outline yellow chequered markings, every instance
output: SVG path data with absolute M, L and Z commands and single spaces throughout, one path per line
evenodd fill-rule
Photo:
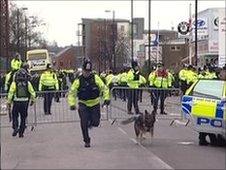
M 192 115 L 199 117 L 204 117 L 215 118 L 216 109 L 217 105 L 217 101 L 216 100 L 201 98 L 194 98 L 193 101 L 192 111 Z

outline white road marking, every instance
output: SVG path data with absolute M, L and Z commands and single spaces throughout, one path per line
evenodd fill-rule
M 137 144 L 143 149 L 149 153 L 151 153 L 153 155 L 152 159 L 154 159 L 154 160 L 159 162 L 160 166 L 161 165 L 166 169 L 174 169 L 165 162 L 157 156 L 151 152 L 141 144 L 140 143 L 136 141 L 136 139 L 129 137 L 129 136 L 122 128 L 118 127 L 119 132 L 120 131 L 128 137 L 129 139 L 130 140 L 136 144 Z

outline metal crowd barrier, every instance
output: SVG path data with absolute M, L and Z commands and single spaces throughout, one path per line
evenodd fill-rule
M 171 120 L 176 119 L 182 120 L 183 119 L 183 115 L 181 111 L 181 99 L 182 93 L 180 89 L 178 88 L 174 88 L 164 89 L 154 88 L 144 87 L 136 89 L 132 89 L 127 87 L 113 87 L 111 90 L 111 102 L 109 108 L 109 119 L 114 121 L 118 119 L 126 119 L 132 116 L 128 112 L 128 100 L 134 99 L 138 98 L 138 107 L 140 112 L 144 113 L 145 109 L 151 113 L 153 110 L 153 101 L 155 97 L 155 93 L 156 95 L 160 90 L 164 92 L 166 96 L 165 101 L 164 110 L 167 114 L 168 115 L 160 114 L 160 98 L 158 104 L 157 116 L 156 114 L 157 119 L 167 119 Z M 132 114 L 137 114 L 135 112 L 135 111 L 133 103 L 132 105 Z M 131 92 L 134 91 L 136 92 Z
M 33 106 L 29 106 L 28 110 L 27 125 L 28 126 L 34 127 L 38 125 L 38 124 L 42 124 L 61 123 L 76 122 L 80 121 L 78 113 L 78 112 L 77 108 L 76 111 L 71 111 L 67 101 L 68 91 L 43 91 L 41 92 L 36 92 L 37 97 L 35 102 Z M 12 126 L 9 120 L 7 105 L 6 100 L 7 94 L 0 94 L 0 102 L 1 106 L 0 115 L 1 122 L 0 127 L 10 127 Z M 52 98 L 51 110 L 50 113 L 52 114 L 45 114 L 44 109 L 44 97 L 46 94 L 46 101 L 51 98 Z M 101 120 L 107 120 L 107 112 L 108 112 L 106 107 L 101 108 Z

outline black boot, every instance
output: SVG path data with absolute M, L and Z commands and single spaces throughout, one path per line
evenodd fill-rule
M 205 146 L 209 144 L 206 140 L 206 135 L 208 134 L 201 132 L 199 134 L 199 145 L 204 146 Z
M 12 134 L 13 137 L 17 136 L 18 130 L 14 130 Z
M 86 142 L 84 146 L 84 147 L 89 148 L 87 147 L 91 147 L 89 142 Z

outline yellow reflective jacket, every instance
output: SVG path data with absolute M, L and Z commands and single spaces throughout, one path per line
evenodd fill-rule
M 146 84 L 146 80 L 142 75 L 138 75 L 140 76 L 136 78 L 135 75 L 134 77 L 135 72 L 132 68 L 127 74 L 127 85 L 131 88 L 139 88 L 140 85 L 142 85 Z M 136 74 L 140 73 L 138 72 L 140 71 L 136 72 Z
M 150 73 L 149 76 L 148 81 L 149 79 L 149 84 L 150 86 L 154 86 L 158 88 L 167 88 L 172 87 L 172 78 L 168 72 L 166 72 L 166 78 L 165 76 L 161 76 L 157 74 L 158 70 L 155 71 Z
M 78 90 L 80 86 L 80 81 L 79 79 L 75 79 L 70 89 L 68 96 L 68 100 L 69 106 L 75 106 L 77 101 L 77 97 Z M 96 74 L 94 76 L 95 82 L 98 87 L 100 91 L 100 94 L 103 94 L 102 98 L 104 99 L 102 100 L 110 100 L 109 88 L 104 84 L 100 77 Z M 79 100 L 78 102 L 85 104 L 88 107 L 92 107 L 100 103 L 100 97 L 95 98 L 97 99 L 83 100 Z
M 198 81 L 198 74 L 195 72 L 191 70 L 188 70 L 186 76 L 187 85 L 188 84 L 194 83 L 197 79 Z
M 11 62 L 11 69 L 14 70 L 19 70 L 20 69 L 22 65 L 22 61 L 19 59 L 13 59 Z
M 188 70 L 184 69 L 182 69 L 181 71 L 180 69 L 179 75 L 179 79 L 183 81 L 187 81 L 186 80 L 187 75 L 186 75 Z
M 119 84 L 122 85 L 126 85 L 127 81 L 127 72 L 124 72 L 120 74 L 119 80 Z
M 28 101 L 29 99 L 29 97 L 17 98 L 16 92 L 17 88 L 15 80 L 11 85 L 8 93 L 8 103 L 11 103 L 13 99 L 13 101 Z M 32 101 L 34 101 L 36 96 L 36 94 L 31 83 L 28 81 L 28 92 L 30 93 L 30 97 Z
M 59 90 L 59 85 L 57 77 L 55 73 L 51 71 L 44 71 L 46 72 L 42 73 L 40 78 L 39 85 L 39 91 L 46 90 Z
M 204 78 L 207 79 L 216 79 L 217 77 L 215 72 L 211 72 L 207 71 L 206 70 Z

